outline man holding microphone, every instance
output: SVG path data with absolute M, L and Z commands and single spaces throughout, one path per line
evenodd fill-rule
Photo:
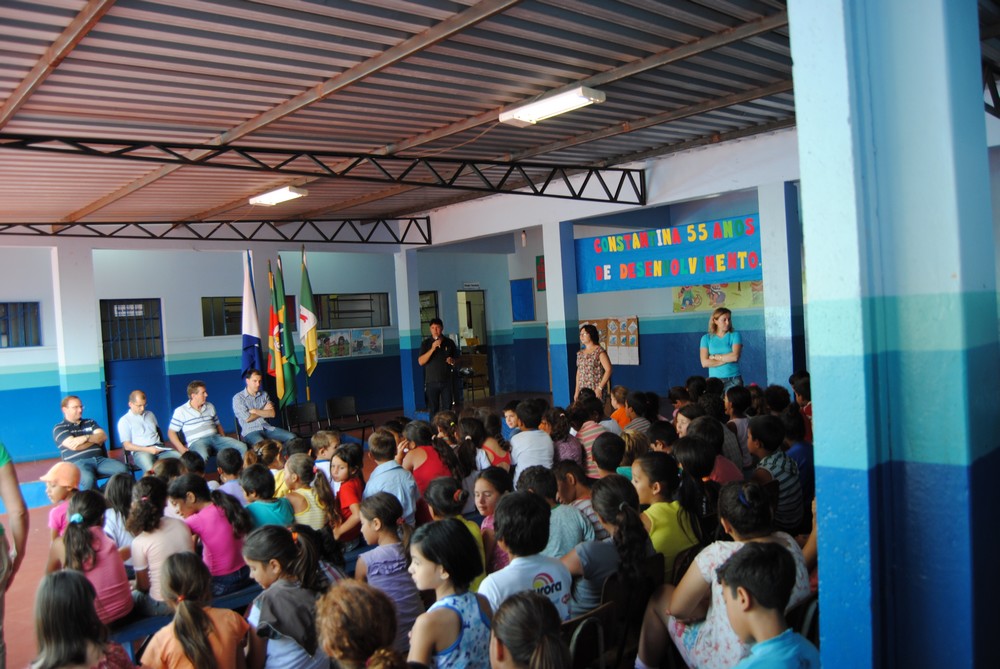
M 457 357 L 457 347 L 454 341 L 442 335 L 443 323 L 441 319 L 435 318 L 430 321 L 431 336 L 422 342 L 418 362 L 425 370 L 425 394 L 428 412 L 431 419 L 438 411 L 451 409 L 453 400 L 453 384 L 452 373 Z

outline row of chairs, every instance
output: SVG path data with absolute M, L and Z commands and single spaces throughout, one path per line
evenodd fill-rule
M 367 430 L 374 429 L 374 423 L 369 420 L 362 420 L 357 410 L 354 396 L 337 396 L 325 400 L 326 416 L 325 427 L 329 429 L 336 429 L 341 432 L 362 431 L 361 439 L 364 443 Z M 317 406 L 315 402 L 305 402 L 286 407 L 284 411 L 285 422 L 287 429 L 303 436 L 309 436 L 324 427 L 319 417 Z

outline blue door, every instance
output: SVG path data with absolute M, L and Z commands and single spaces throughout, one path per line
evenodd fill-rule
M 167 394 L 167 383 L 164 357 L 160 299 L 146 299 L 101 300 L 100 305 L 108 414 L 108 432 L 111 437 L 110 443 L 116 448 L 120 447 L 116 430 L 118 419 L 128 411 L 129 396 L 133 390 L 143 390 L 147 396 L 147 409 L 155 414 L 165 438 L 173 405 Z

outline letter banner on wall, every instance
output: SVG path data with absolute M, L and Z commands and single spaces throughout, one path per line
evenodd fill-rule
M 762 279 L 759 217 L 757 212 L 728 218 L 672 227 L 576 239 L 577 293 L 590 293 L 638 289 L 755 281 Z

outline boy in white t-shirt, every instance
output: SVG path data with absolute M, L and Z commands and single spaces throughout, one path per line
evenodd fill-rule
M 492 609 L 496 610 L 505 599 L 519 592 L 534 590 L 552 601 L 563 620 L 568 619 L 572 584 L 572 576 L 560 560 L 540 555 L 548 541 L 550 518 L 548 504 L 539 496 L 526 491 L 508 493 L 499 501 L 495 513 L 495 525 L 497 542 L 511 555 L 511 561 L 506 567 L 487 576 L 481 584 L 478 592 L 488 599 Z
M 544 411 L 542 407 L 533 400 L 525 400 L 518 403 L 516 411 L 520 431 L 511 438 L 511 463 L 514 468 L 514 482 L 516 486 L 522 472 L 531 466 L 540 465 L 551 469 L 554 459 L 554 446 L 550 436 L 539 428 Z

